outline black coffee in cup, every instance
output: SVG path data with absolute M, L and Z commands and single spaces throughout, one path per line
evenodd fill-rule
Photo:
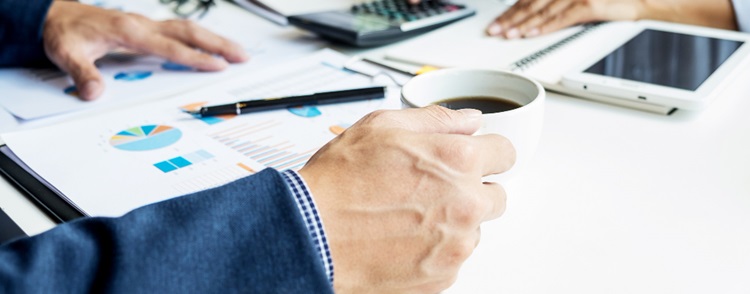
M 440 100 L 433 103 L 434 104 L 455 110 L 468 108 L 480 110 L 484 114 L 502 112 L 512 110 L 521 107 L 522 105 L 514 101 L 498 97 L 482 96 L 468 96 L 464 97 L 459 97 Z

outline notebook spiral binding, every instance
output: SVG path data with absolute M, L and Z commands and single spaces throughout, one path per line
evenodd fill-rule
M 521 71 L 526 70 L 542 58 L 548 54 L 562 47 L 578 38 L 596 28 L 603 23 L 593 23 L 584 25 L 583 29 L 545 48 L 523 58 L 517 61 L 510 65 L 510 71 Z

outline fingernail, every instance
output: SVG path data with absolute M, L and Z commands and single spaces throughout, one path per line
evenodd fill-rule
M 240 51 L 241 62 L 242 60 L 243 62 L 249 60 L 250 56 L 250 54 L 244 51 Z
M 100 88 L 100 84 L 98 81 L 94 80 L 89 80 L 91 81 L 86 82 L 80 90 L 80 98 L 84 99 L 85 100 L 92 100 L 96 99 L 99 95 L 101 91 Z
M 539 35 L 540 32 L 539 29 L 535 28 L 525 34 L 525 37 L 534 37 L 538 35 Z
M 467 108 L 465 109 L 461 109 L 457 110 L 457 111 L 462 113 L 468 117 L 469 118 L 476 118 L 481 117 L 482 113 L 480 110 Z
M 501 32 L 502 34 L 502 28 L 499 24 L 495 23 L 494 23 L 489 26 L 487 31 L 488 35 L 495 36 L 500 34 Z
M 507 32 L 506 37 L 508 39 L 515 39 L 519 37 L 520 35 L 520 31 L 514 27 Z
M 206 67 L 208 71 L 218 71 L 226 69 L 229 65 L 229 62 L 223 58 L 219 56 L 217 56 L 211 61 L 212 65 Z

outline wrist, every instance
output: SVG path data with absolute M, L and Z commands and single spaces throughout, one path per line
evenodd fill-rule
M 287 170 L 281 173 L 293 196 L 299 212 L 302 217 L 312 241 L 319 254 L 320 260 L 330 283 L 333 284 L 333 278 L 334 272 L 330 249 L 327 238 L 322 219 L 319 214 L 317 207 L 307 184 L 303 178 L 296 172 L 292 170 Z
M 737 24 L 731 0 L 711 1 L 679 0 L 640 0 L 639 19 L 649 19 L 710 27 L 733 30 L 737 30 Z
M 636 20 L 646 19 L 663 20 L 667 9 L 665 8 L 669 5 L 665 5 L 666 1 L 652 0 L 640 0 L 638 7 Z

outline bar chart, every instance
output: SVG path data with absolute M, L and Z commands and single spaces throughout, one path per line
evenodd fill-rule
M 285 137 L 283 132 L 284 128 L 284 122 L 276 119 L 270 119 L 258 123 L 250 124 L 243 124 L 211 134 L 212 138 L 225 145 L 237 152 L 265 166 L 279 170 L 290 169 L 296 170 L 302 167 L 313 154 L 321 147 L 323 143 L 308 140 L 298 137 Z
M 154 166 L 163 172 L 167 173 L 199 163 L 203 161 L 208 160 L 214 158 L 214 155 L 204 150 L 198 150 L 198 151 L 184 155 L 175 157 L 168 160 L 162 161 L 154 164 Z

